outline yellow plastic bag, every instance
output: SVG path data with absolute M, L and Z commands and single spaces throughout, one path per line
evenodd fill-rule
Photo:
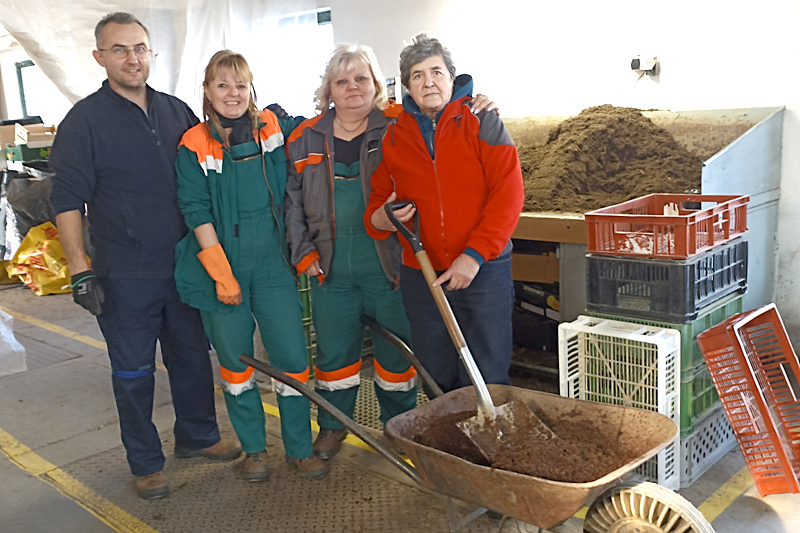
M 19 282 L 19 278 L 16 276 L 10 276 L 6 270 L 11 266 L 11 261 L 0 261 L 0 285 L 10 284 Z
M 8 276 L 18 276 L 37 295 L 57 294 L 71 292 L 70 283 L 70 275 L 65 256 L 58 237 L 58 230 L 50 221 L 30 229 L 7 268 Z

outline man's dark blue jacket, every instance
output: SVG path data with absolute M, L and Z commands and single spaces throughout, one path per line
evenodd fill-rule
M 60 124 L 52 150 L 49 164 L 54 171 L 51 204 L 56 214 L 72 210 L 84 211 L 84 203 L 88 206 L 91 244 L 94 250 L 92 269 L 97 275 L 121 278 L 164 278 L 174 276 L 174 247 L 187 231 L 177 204 L 177 185 L 175 166 L 178 144 L 183 133 L 199 121 L 189 107 L 179 99 L 147 87 L 147 112 L 114 91 L 106 80 L 98 91 L 77 103 Z

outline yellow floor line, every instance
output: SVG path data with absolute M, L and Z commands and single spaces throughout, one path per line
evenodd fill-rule
M 717 517 L 751 486 L 753 482 L 747 467 L 745 467 L 736 474 L 725 483 L 700 505 L 697 508 L 703 515 L 709 523 L 713 522 Z
M 715 519 L 753 484 L 747 468 L 743 468 L 711 495 L 697 508 L 710 524 Z M 106 350 L 108 346 L 104 342 L 88 337 L 36 318 L 0 306 L 0 310 L 7 312 L 15 318 L 42 328 L 100 349 Z M 67 476 L 56 467 L 45 462 L 39 464 L 34 459 L 30 461 L 31 468 L 52 468 L 36 475 L 43 479 L 65 494 L 69 496 L 52 477 L 52 471 L 61 472 L 57 477 Z M 348 434 L 344 442 L 362 449 L 373 452 L 373 449 L 356 436 Z M 279 418 L 280 414 L 277 407 L 267 403 L 262 402 L 263 408 L 266 414 Z M 133 531 L 140 532 L 155 531 L 118 508 L 107 502 L 111 506 L 149 529 L 119 529 L 119 531 Z M 94 494 L 98 500 L 106 501 L 78 482 L 73 482 L 85 488 L 88 493 L 84 495 L 85 501 L 90 501 L 89 493 Z M 0 430 L 0 451 L 6 452 L 6 444 L 2 435 L 9 435 Z M 102 520 L 106 521 L 103 517 L 80 501 L 75 500 Z M 583 519 L 588 509 L 582 508 L 575 516 Z M 312 420 L 312 431 L 319 432 L 318 424 Z M 162 363 L 157 363 L 156 367 L 160 370 L 166 370 Z M 221 395 L 221 389 L 217 386 L 217 393 Z
M 0 306 L 0 310 L 4 311 L 13 316 L 14 318 L 42 328 L 49 331 L 100 349 L 107 351 L 107 345 L 104 341 L 99 341 L 91 337 L 86 336 L 56 325 L 31 316 L 20 313 L 4 307 Z M 156 368 L 166 372 L 166 368 L 162 363 L 157 361 Z
M 8 458 L 10 462 L 54 488 L 62 494 L 74 501 L 111 528 L 121 533 L 158 533 L 157 531 L 127 512 L 104 498 L 56 466 L 43 459 L 8 433 L 0 429 L 0 452 Z
M 6 312 L 17 319 L 42 328 L 52 332 L 75 340 L 99 349 L 107 350 L 107 346 L 105 342 L 83 335 L 77 333 L 34 317 L 23 314 L 1 306 L 0 309 Z

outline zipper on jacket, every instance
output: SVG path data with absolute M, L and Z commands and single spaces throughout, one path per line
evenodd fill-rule
M 445 225 L 443 204 L 444 204 L 442 195 L 441 184 L 438 173 L 438 169 L 435 157 L 433 157 L 432 160 L 440 209 L 440 234 L 441 242 L 445 244 L 445 248 L 443 251 L 445 261 L 452 263 L 450 250 L 446 238 L 446 230 Z M 433 148 L 433 152 L 435 155 L 435 141 L 437 130 L 437 122 L 433 120 L 433 134 L 432 138 Z M 441 117 L 445 122 L 456 119 L 454 116 Z
M 328 139 L 328 135 L 327 132 L 324 139 L 325 153 L 327 159 L 330 185 L 330 208 L 331 216 L 332 236 L 332 240 L 335 248 L 336 236 L 336 224 L 335 201 L 335 177 L 331 154 Z M 332 129 L 331 134 L 332 136 Z
M 280 223 L 275 208 L 275 197 L 270 185 L 269 182 L 266 171 L 266 166 L 264 158 L 265 154 L 263 150 L 263 146 L 259 143 L 261 150 L 262 173 L 263 173 L 270 195 L 270 203 L 271 211 L 275 220 L 279 236 L 280 254 L 289 268 L 293 276 L 297 279 L 294 268 L 291 263 L 286 257 L 284 250 L 284 235 L 280 228 Z

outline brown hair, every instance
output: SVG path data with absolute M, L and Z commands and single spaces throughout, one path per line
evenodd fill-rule
M 104 27 L 109 23 L 113 23 L 122 25 L 133 24 L 137 24 L 144 30 L 149 42 L 150 38 L 150 34 L 147 28 L 140 20 L 130 13 L 122 12 L 116 12 L 105 15 L 96 25 L 94 35 L 95 33 L 96 46 L 99 50 L 101 46 L 101 40 Z
M 256 93 L 252 82 L 253 78 L 252 72 L 245 58 L 240 54 L 227 50 L 221 50 L 213 55 L 205 69 L 205 75 L 203 85 L 204 89 L 214 80 L 222 69 L 231 69 L 235 75 L 250 86 L 250 97 L 248 105 L 248 113 L 251 119 L 253 129 L 258 128 L 259 114 L 256 104 Z M 217 112 L 213 108 L 212 104 L 203 91 L 203 112 L 205 120 L 213 125 L 217 132 L 221 133 L 222 129 Z

